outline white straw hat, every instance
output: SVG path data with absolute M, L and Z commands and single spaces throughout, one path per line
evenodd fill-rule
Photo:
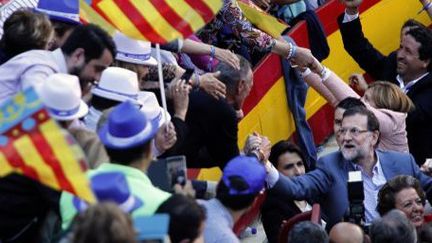
M 163 115 L 164 109 L 160 106 L 154 93 L 150 92 L 146 92 L 142 91 L 144 92 L 139 92 L 139 96 L 138 98 L 142 104 L 141 111 L 145 113 L 148 118 L 152 121 L 157 121 L 158 126 L 159 128 L 164 124 Z M 167 112 L 166 111 L 166 117 L 167 121 L 171 121 L 171 115 Z
M 150 65 L 157 65 L 157 61 L 151 55 L 151 43 L 146 41 L 136 40 L 128 37 L 122 33 L 117 31 L 113 37 L 117 49 L 116 60 L 122 61 L 135 64 Z
M 107 99 L 114 100 L 122 102 L 128 100 L 135 104 L 141 104 L 138 100 L 138 94 L 139 90 L 138 83 L 138 78 L 136 73 L 132 71 L 123 68 L 115 67 L 108 67 L 102 72 L 101 77 L 98 84 L 92 91 L 93 94 Z
M 88 106 L 81 100 L 81 90 L 78 77 L 73 75 L 57 73 L 48 77 L 37 90 L 38 94 L 45 105 L 51 117 L 57 120 L 73 120 L 85 116 L 88 112 Z

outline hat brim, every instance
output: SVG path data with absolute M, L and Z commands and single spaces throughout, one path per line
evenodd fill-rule
M 143 60 L 131 58 L 124 57 L 120 56 L 116 56 L 116 58 L 114 59 L 121 61 L 129 63 L 144 65 L 152 66 L 156 66 L 157 64 L 157 60 L 155 58 L 151 57 L 147 60 Z
M 138 105 L 142 105 L 142 102 L 136 99 L 118 94 L 103 90 L 99 89 L 96 86 L 93 90 L 92 88 L 92 94 L 108 99 L 123 102 L 128 100 L 130 101 L 134 104 Z
M 109 137 L 108 124 L 110 122 L 106 122 L 100 129 L 98 133 L 101 141 L 106 147 L 114 149 L 125 149 L 134 147 L 145 143 L 153 139 L 159 128 L 158 125 L 158 121 L 154 120 L 151 120 L 149 126 L 150 124 L 150 131 L 147 133 L 141 138 L 126 144 L 120 145 L 114 143 L 109 140 L 108 135 Z
M 78 110 L 75 114 L 68 116 L 60 116 L 50 113 L 50 115 L 53 119 L 61 121 L 72 120 L 76 119 L 81 118 L 88 114 L 89 111 L 88 106 L 85 102 L 81 100 L 80 103 L 79 109 Z
M 73 200 L 73 205 L 78 212 L 82 212 L 86 210 L 87 209 L 89 205 L 83 200 L 75 196 L 74 196 L 72 200 Z M 134 202 L 132 206 L 128 208 L 119 207 L 125 212 L 128 213 L 132 212 L 137 209 L 143 205 L 143 201 L 137 197 L 133 195 L 130 195 L 134 198 Z

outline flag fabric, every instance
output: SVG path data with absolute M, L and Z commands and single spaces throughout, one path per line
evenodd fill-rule
M 263 31 L 275 38 L 279 38 L 284 30 L 285 30 L 290 26 L 281 22 L 276 18 L 254 6 L 246 0 L 242 0 L 237 2 L 238 3 L 245 17 L 253 24 L 258 28 Z
M 51 119 L 34 90 L 29 88 L 4 102 L 0 108 L 0 176 L 4 176 L 12 172 L 16 172 L 22 174 L 49 186 L 57 190 L 65 190 L 91 203 L 96 201 L 90 186 L 89 181 L 84 172 L 87 169 L 83 153 L 80 148 L 74 141 L 70 135 L 61 129 L 53 119 Z
M 91 23 L 98 25 L 106 31 L 111 35 L 113 35 L 114 34 L 116 30 L 114 26 L 106 20 L 93 9 L 86 1 L 82 0 L 80 0 L 80 20 L 81 22 L 86 24 Z
M 213 19 L 222 6 L 222 0 L 93 0 L 91 3 L 92 8 L 109 22 L 116 28 L 131 38 L 140 39 L 156 43 L 166 43 L 179 38 L 186 38 L 191 35 Z

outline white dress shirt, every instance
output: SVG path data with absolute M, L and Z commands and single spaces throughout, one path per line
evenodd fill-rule
M 58 49 L 52 52 L 43 50 L 33 50 L 22 53 L 14 57 L 7 62 L 0 66 L 0 105 L 5 100 L 22 90 L 32 86 L 36 88 L 53 73 L 67 73 L 67 68 L 65 58 L 61 50 Z

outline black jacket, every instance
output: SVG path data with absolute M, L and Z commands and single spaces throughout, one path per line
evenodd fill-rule
M 189 95 L 190 99 L 189 106 L 186 118 L 186 123 L 190 132 L 186 138 L 185 145 L 186 155 L 188 167 L 197 168 L 206 168 L 216 166 L 223 168 L 229 160 L 238 155 L 239 151 L 237 143 L 238 122 L 234 108 L 224 100 L 217 100 L 203 91 L 194 91 Z

